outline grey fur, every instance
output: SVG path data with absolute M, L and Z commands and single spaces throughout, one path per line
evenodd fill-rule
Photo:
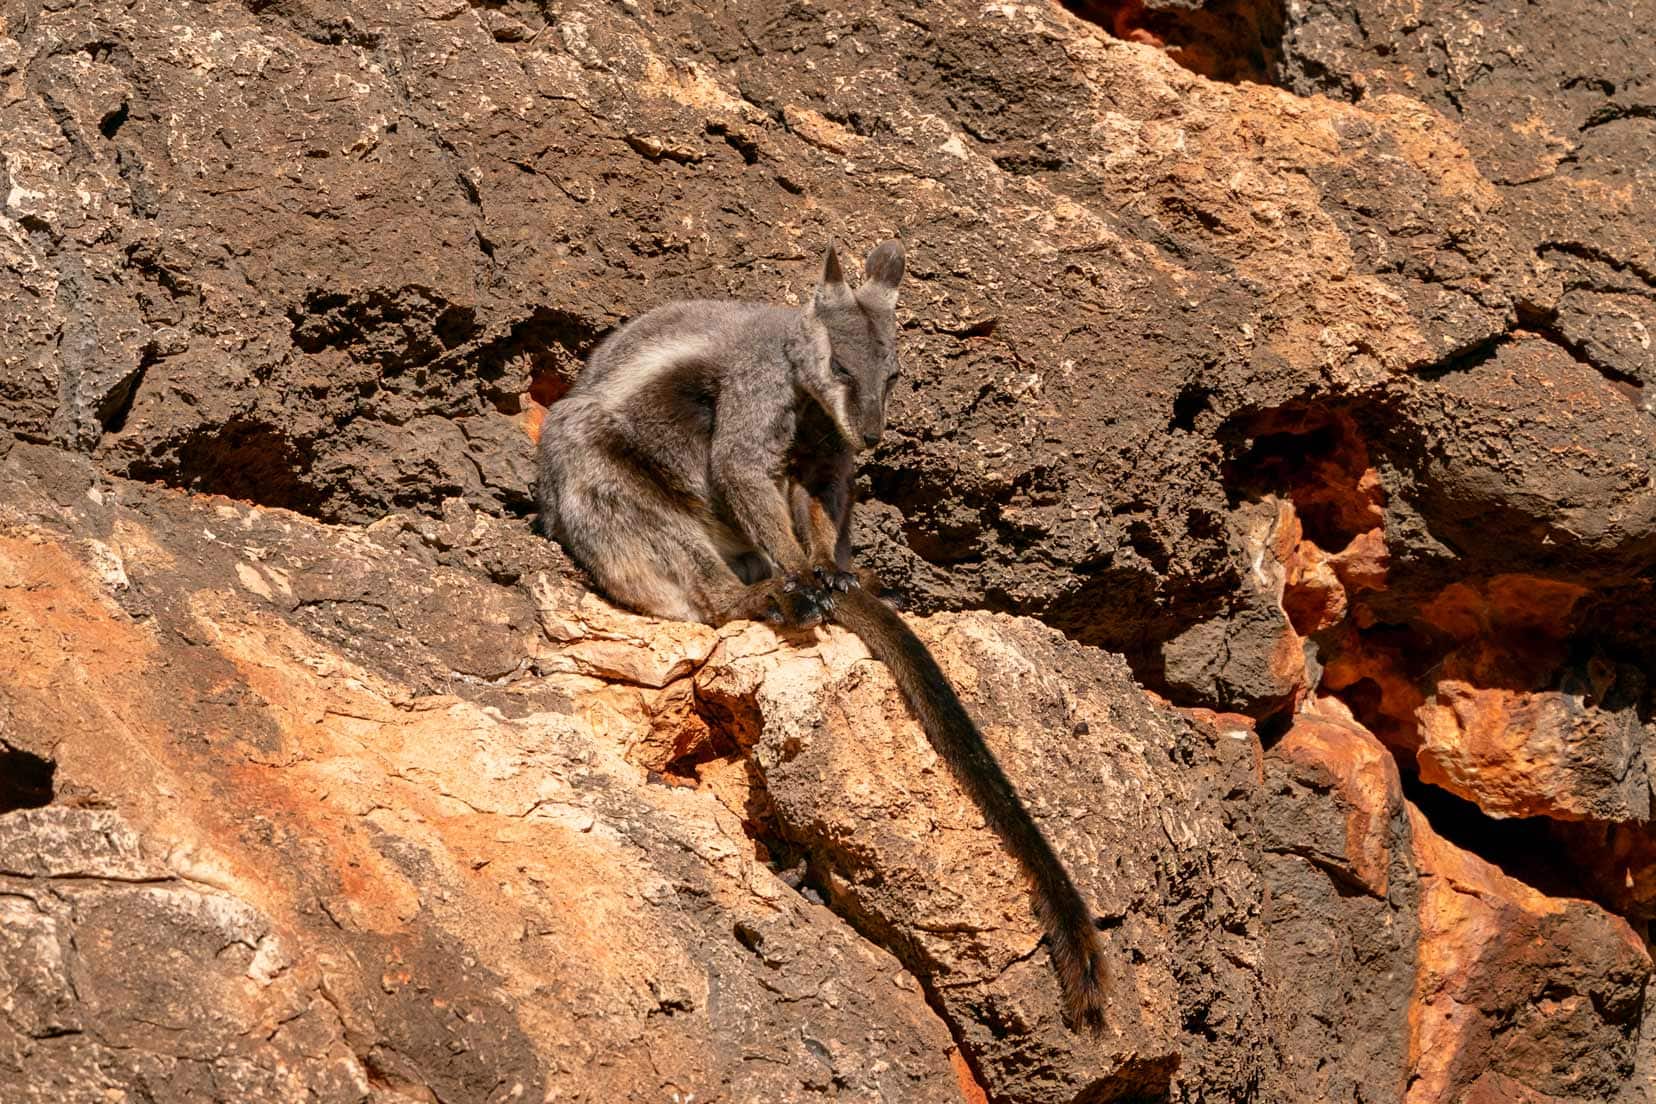
M 542 531 L 561 541 L 611 598 L 644 614 L 714 623 L 764 615 L 806 624 L 828 615 L 854 632 L 887 664 L 928 737 L 1031 878 L 1072 1023 L 1094 1029 L 1102 1024 L 1106 997 L 1105 958 L 1091 912 L 924 644 L 903 621 L 849 574 L 850 483 L 857 451 L 878 442 L 896 369 L 894 309 L 905 264 L 901 244 L 891 240 L 869 254 L 861 287 L 849 289 L 831 243 L 810 305 L 798 311 L 730 302 L 680 302 L 655 309 L 619 330 L 596 349 L 575 388 L 547 413 L 539 443 L 539 493 Z
M 895 374 L 896 289 L 903 273 L 903 246 L 890 240 L 869 254 L 863 285 L 852 291 L 830 243 L 810 305 L 798 310 L 735 302 L 703 301 L 667 303 L 624 326 L 596 348 L 576 385 L 545 417 L 538 452 L 538 493 L 541 531 L 562 543 L 614 601 L 651 615 L 712 623 L 767 614 L 811 620 L 809 571 L 822 583 L 846 585 L 851 476 L 856 452 L 878 443 Z

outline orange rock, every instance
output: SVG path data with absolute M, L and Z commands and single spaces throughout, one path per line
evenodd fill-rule
M 1321 689 L 1336 692 L 1386 745 L 1411 756 L 1419 745 L 1417 710 L 1426 699 L 1410 670 L 1412 665 L 1408 642 L 1377 633 L 1363 633 L 1352 623 L 1331 640 L 1325 652 Z
M 1556 819 L 1643 820 L 1650 814 L 1649 785 L 1640 765 L 1643 745 L 1643 729 L 1633 711 L 1617 713 L 1584 707 L 1578 696 L 1554 691 L 1526 691 L 1477 686 L 1456 678 L 1438 680 L 1432 698 L 1419 708 L 1421 745 L 1417 758 L 1422 779 L 1463 796 L 1494 816 L 1548 816 Z
M 1353 1069 L 1362 1069 L 1362 1099 L 1431 1104 L 1471 1101 L 1585 1102 L 1614 1099 L 1633 1069 L 1649 955 L 1628 922 L 1587 901 L 1549 897 L 1442 837 L 1403 793 L 1392 757 L 1338 702 L 1322 700 L 1267 753 L 1267 785 L 1273 800 L 1263 814 L 1274 927 L 1282 934 L 1268 946 L 1272 967 L 1294 987 L 1280 997 L 1286 1068 L 1294 1099 L 1353 1099 Z M 1332 1045 L 1342 1046 L 1346 1064 L 1318 1059 Z M 1343 832 L 1329 831 L 1331 811 L 1343 821 Z
M 1611 708 L 1619 670 L 1608 662 L 1589 663 L 1578 678 L 1566 663 L 1565 639 L 1574 627 L 1574 611 L 1588 591 L 1578 584 L 1521 575 L 1504 575 L 1481 583 L 1452 583 L 1422 608 L 1422 617 L 1456 643 L 1430 671 L 1418 713 L 1420 777 L 1469 799 L 1495 816 L 1547 816 L 1561 819 L 1644 820 L 1650 811 L 1648 784 L 1641 768 L 1644 731 L 1634 708 Z
M 571 692 L 523 710 L 423 694 L 351 659 L 237 572 L 272 548 L 297 589 L 334 576 L 345 557 L 371 560 L 404 629 L 398 652 L 423 664 L 418 642 L 451 626 L 421 609 L 416 565 L 361 530 L 335 548 L 336 533 L 282 513 L 150 495 L 153 514 L 123 516 L 102 573 L 79 542 L 8 525 L 0 542 L 0 727 L 49 738 L 59 799 L 75 794 L 99 806 L 0 814 L 0 972 L 8 980 L 8 1013 L 0 1029 L 0 1098 L 62 1100 L 77 1086 L 153 1084 L 166 1071 L 169 1098 L 362 1100 L 371 1081 L 419 1087 L 422 1099 L 542 1098 L 574 1085 L 591 1100 L 794 1099 L 825 1077 L 858 1097 L 958 1101 L 949 1034 L 902 966 L 770 872 L 738 817 L 705 794 L 653 783 L 621 754 L 649 721 L 645 707 L 597 709 L 603 680 L 575 672 L 543 677 Z M 685 638 L 661 622 L 636 640 L 614 633 L 605 671 L 666 672 Z M 111 586 L 120 576 L 145 589 L 145 617 L 129 617 Z M 474 609 L 494 586 L 475 576 L 452 584 Z M 743 802 L 727 774 L 709 787 L 738 809 Z M 134 969 L 133 946 L 166 948 L 156 962 Z M 563 608 L 561 624 L 596 626 L 598 615 Z M 41 1037 L 17 1046 L 16 1018 Z M 91 1051 L 78 1047 L 83 1025 L 101 1041 Z M 646 691 L 624 684 L 608 688 L 637 701 Z M 188 556 L 162 550 L 187 539 Z
M 1387 893 L 1392 823 L 1403 800 L 1395 762 L 1389 752 L 1337 702 L 1325 700 L 1319 704 L 1320 713 L 1303 714 L 1272 751 L 1272 755 L 1325 773 L 1339 794 L 1345 807 L 1345 861 L 1351 874 L 1369 892 L 1382 898 Z
M 693 682 L 687 678 L 670 684 L 652 698 L 648 705 L 649 721 L 645 736 L 628 751 L 629 759 L 654 771 L 667 771 L 680 762 L 713 753 L 711 729 L 697 711 Z
M 1355 537 L 1380 528 L 1384 520 L 1384 492 L 1361 432 L 1350 415 L 1340 410 L 1298 407 L 1269 412 L 1249 426 L 1259 453 L 1249 459 L 1253 475 L 1291 501 L 1303 525 L 1304 536 L 1332 555 L 1343 551 Z
M 960 1051 L 956 1048 L 951 1054 L 951 1063 L 960 1086 L 961 1097 L 965 1104 L 988 1104 L 988 1098 L 983 1088 L 978 1082 L 969 1065 Z
M 1414 996 L 1409 1015 L 1411 1081 L 1407 1104 L 1473 1099 L 1525 1100 L 1553 1096 L 1576 1100 L 1608 1100 L 1617 1087 L 1603 1060 L 1630 1073 L 1645 982 L 1652 964 L 1642 941 L 1625 921 L 1588 902 L 1547 897 L 1438 835 L 1412 805 L 1408 814 L 1414 858 L 1421 874 L 1420 929 Z
M 1378 527 L 1356 535 L 1347 546 L 1329 559 L 1337 577 L 1349 592 L 1384 589 L 1390 565 L 1390 558 L 1382 528 Z
M 1338 623 L 1346 614 L 1348 606 L 1346 589 L 1339 576 L 1333 559 L 1312 542 L 1300 540 L 1284 563 L 1286 571 L 1282 604 L 1296 632 L 1305 637 Z
M 542 424 L 546 413 L 546 408 L 535 403 L 529 403 L 519 416 L 520 423 L 530 440 L 538 442 Z
M 1557 644 L 1568 635 L 1575 606 L 1588 594 L 1588 588 L 1576 583 L 1529 575 L 1511 574 L 1495 576 L 1486 581 L 1460 582 L 1449 585 L 1421 608 L 1421 618 L 1460 643 L 1480 641 L 1506 648 L 1506 653 L 1491 666 L 1510 670 L 1513 658 L 1528 657 L 1526 668 L 1556 660 Z

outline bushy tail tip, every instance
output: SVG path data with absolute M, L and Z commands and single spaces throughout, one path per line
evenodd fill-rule
M 1053 954 L 1062 992 L 1068 1020 L 1075 1029 L 1096 1032 L 1103 1030 L 1109 985 L 1108 968 L 1096 930 L 1089 922 L 1085 927 L 1054 933 Z

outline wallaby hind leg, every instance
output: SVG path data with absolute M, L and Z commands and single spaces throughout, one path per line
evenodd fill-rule
M 806 609 L 797 603 L 791 604 L 783 591 L 782 581 L 772 578 L 753 584 L 744 584 L 726 593 L 719 613 L 711 622 L 719 624 L 740 620 L 748 620 L 772 623 L 787 623 L 804 626 L 819 623 L 822 619 L 821 610 L 814 605 Z
M 689 555 L 685 544 L 706 538 L 683 517 L 629 491 L 624 473 L 602 470 L 591 464 L 580 479 L 568 479 L 559 486 L 555 505 L 558 527 L 556 535 L 574 559 L 592 573 L 599 590 L 611 600 L 638 613 L 674 620 L 705 621 L 710 611 L 700 597 L 707 569 Z M 720 562 L 725 578 L 710 579 L 715 587 L 740 585 L 733 573 Z
M 647 542 L 620 538 L 609 541 L 603 553 L 585 555 L 582 560 L 595 577 L 600 590 L 613 601 L 637 612 L 668 619 L 688 621 L 707 621 L 706 610 L 697 602 L 692 588 L 673 562 L 661 560 Z
M 609 496 L 605 510 L 596 499 L 567 493 L 560 507 L 562 538 L 574 556 L 592 572 L 600 590 L 617 603 L 647 615 L 716 625 L 737 619 L 784 621 L 798 626 L 821 622 L 824 611 L 812 596 L 785 580 L 773 578 L 749 585 L 733 572 L 697 518 L 641 506 L 623 496 Z
M 734 572 L 744 583 L 753 584 L 766 580 L 771 574 L 771 566 L 763 555 L 753 552 L 749 552 L 726 558 Z

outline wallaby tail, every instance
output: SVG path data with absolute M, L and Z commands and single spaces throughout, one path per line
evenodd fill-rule
M 904 697 L 934 747 L 1033 883 L 1038 916 L 1047 934 L 1071 1023 L 1095 1029 L 1102 1025 L 1107 969 L 1092 915 L 1061 862 L 1029 814 L 935 659 L 900 616 L 866 588 L 855 587 L 834 597 L 831 618 L 860 637 L 871 653 L 890 669 Z

